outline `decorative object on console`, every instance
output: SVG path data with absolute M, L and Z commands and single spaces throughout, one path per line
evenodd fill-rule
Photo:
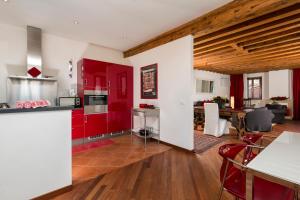
M 218 96 L 213 98 L 213 102 L 218 104 L 219 108 L 220 109 L 225 108 L 225 104 L 230 102 L 229 101 L 227 98 L 223 98 L 223 97 Z
M 278 97 L 274 97 L 270 98 L 273 102 L 282 101 L 289 99 L 287 98 L 289 97 L 281 96 L 276 96 Z
M 146 66 L 141 68 L 141 98 L 144 99 L 157 99 L 158 97 L 158 75 L 157 64 L 153 64 L 153 65 Z

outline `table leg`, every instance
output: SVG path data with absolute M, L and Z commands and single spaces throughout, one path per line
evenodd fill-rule
M 246 200 L 253 200 L 253 174 L 248 170 L 246 173 Z

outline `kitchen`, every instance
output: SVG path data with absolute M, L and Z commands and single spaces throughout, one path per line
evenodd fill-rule
M 66 60 L 68 73 L 67 78 L 75 78 L 77 83 L 62 91 L 60 74 L 58 70 L 44 67 L 42 56 L 42 30 L 38 28 L 27 26 L 27 68 L 7 66 L 6 89 L 6 103 L 1 103 L 0 116 L 0 123 L 2 128 L 0 144 L 1 148 L 0 155 L 4 164 L 0 173 L 1 180 L 0 185 L 6 187 L 1 187 L 0 198 L 7 199 L 32 198 L 61 188 L 70 189 L 72 185 L 72 146 L 77 146 L 115 135 L 123 134 L 131 128 L 131 112 L 133 105 L 133 68 L 127 65 L 87 59 L 79 59 L 77 67 L 72 65 L 73 63 Z M 27 152 L 21 160 L 16 156 L 21 152 Z M 12 192 L 15 187 L 21 188 L 17 194 Z M 76 68 L 78 74 L 72 77 L 72 72 Z M 57 180 L 53 179 L 53 174 L 61 178 Z M 10 179 L 18 176 L 18 181 Z M 18 126 L 12 125 L 13 120 Z M 30 187 L 25 185 L 30 181 Z M 45 166 L 37 163 L 45 163 Z M 43 185 L 39 180 L 43 179 Z
M 192 47 L 192 36 L 187 37 L 152 50 L 129 58 L 124 58 L 122 49 L 126 48 L 124 39 L 114 40 L 115 46 L 100 42 L 95 42 L 90 38 L 74 37 L 79 33 L 86 31 L 94 34 L 96 30 L 84 29 L 84 21 L 77 24 L 67 22 L 65 25 L 71 34 L 61 34 L 51 29 L 47 21 L 41 24 L 28 21 L 28 23 L 14 24 L 15 23 L 0 24 L 0 102 L 9 104 L 10 109 L 0 109 L 0 155 L 1 161 L 0 182 L 0 199 L 29 199 L 45 195 L 52 192 L 66 192 L 77 186 L 78 181 L 74 183 L 74 174 L 87 175 L 93 170 L 93 178 L 99 176 L 99 169 L 106 173 L 106 165 L 113 162 L 112 170 L 123 167 L 130 162 L 140 161 L 149 156 L 168 150 L 168 146 L 153 140 L 150 145 L 144 145 L 144 140 L 133 136 L 135 143 L 131 143 L 131 138 L 126 131 L 131 125 L 131 117 L 128 108 L 139 108 L 140 105 L 158 108 L 160 118 L 147 121 L 147 126 L 160 126 L 160 140 L 189 150 L 193 149 L 192 120 L 193 107 L 192 102 Z M 41 28 L 41 49 L 38 54 L 42 56 L 40 68 L 35 66 L 41 73 L 35 79 L 26 72 L 33 68 L 27 66 L 27 24 Z M 112 140 L 116 143 L 103 147 L 91 149 L 88 153 L 97 149 L 101 152 L 90 159 L 95 166 L 78 167 L 71 166 L 77 161 L 73 156 L 72 149 L 84 145 Z M 142 97 L 142 86 L 141 69 L 146 66 L 156 66 L 156 79 L 159 84 L 154 84 L 156 97 L 146 98 Z M 48 93 L 38 92 L 21 93 L 22 89 L 27 88 L 37 89 L 45 86 Z M 25 2 L 10 2 L 4 5 L 3 12 Z M 144 126 L 144 121 L 135 116 L 134 125 Z M 97 66 L 98 72 L 91 71 L 92 66 Z M 80 100 L 81 107 L 67 106 L 77 104 Z M 100 37 L 96 37 L 108 41 L 108 36 Z M 52 106 L 35 108 L 31 107 L 50 105 Z M 18 100 L 18 107 L 29 107 L 21 109 L 16 108 Z M 29 103 L 25 100 L 36 100 Z M 23 87 L 19 87 L 21 83 L 25 83 Z M 32 85 L 28 82 L 39 83 Z M 35 15 L 39 12 L 30 12 Z M 98 76 L 92 77 L 95 72 Z M 24 99 L 18 98 L 25 95 Z M 59 30 L 65 30 L 63 26 Z

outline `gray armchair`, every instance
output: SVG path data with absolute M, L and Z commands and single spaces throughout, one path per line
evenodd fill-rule
M 253 109 L 255 110 L 247 113 L 245 118 L 246 130 L 252 132 L 250 131 L 254 131 L 267 132 L 272 131 L 272 121 L 274 117 L 274 115 L 271 110 L 269 110 L 266 108 L 260 108 L 256 109 Z

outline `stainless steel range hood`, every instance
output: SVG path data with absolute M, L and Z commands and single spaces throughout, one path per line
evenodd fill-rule
M 23 68 L 19 66 L 13 67 L 15 66 L 8 66 L 8 72 L 9 78 L 18 79 L 33 79 L 41 81 L 56 81 L 55 77 L 57 76 L 59 70 L 46 68 L 43 67 L 42 52 L 42 30 L 39 28 L 34 27 L 30 26 L 27 26 L 27 62 L 24 68 Z M 32 69 L 34 67 L 42 73 L 38 76 L 34 78 L 29 74 L 28 75 L 28 70 Z
M 33 67 L 37 68 L 38 70 L 42 72 L 42 30 L 39 28 L 34 27 L 30 26 L 27 26 L 27 71 L 31 69 Z M 39 78 L 43 75 L 41 74 L 37 77 Z
M 15 67 L 16 69 L 15 71 L 12 66 L 8 71 L 9 75 L 7 81 L 7 101 L 11 107 L 14 107 L 17 101 L 33 100 L 46 99 L 50 101 L 52 105 L 55 105 L 56 100 L 58 93 L 58 83 L 55 77 L 57 74 L 58 70 L 53 69 L 49 69 L 43 68 L 42 55 L 42 30 L 31 26 L 27 26 L 27 64 L 22 66 Z M 34 67 L 42 73 L 36 77 L 32 77 L 27 71 Z

